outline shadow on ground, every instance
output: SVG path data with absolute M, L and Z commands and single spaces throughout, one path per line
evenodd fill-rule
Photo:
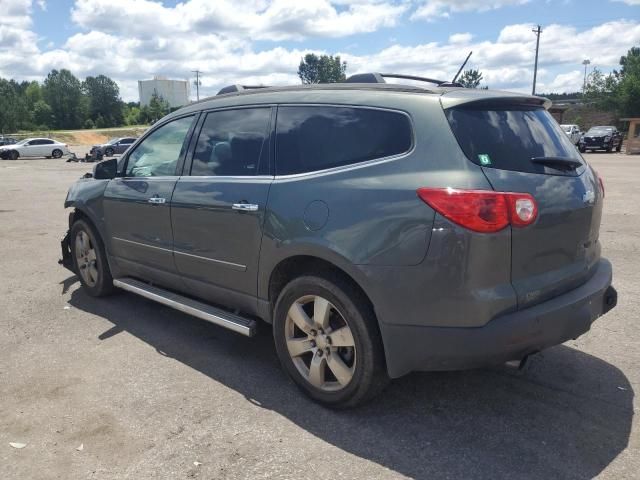
M 500 368 L 466 372 L 413 374 L 393 382 L 379 398 L 359 409 L 340 412 L 325 409 L 307 400 L 280 370 L 268 329 L 253 338 L 246 338 L 128 293 L 122 293 L 106 299 L 94 299 L 77 289 L 71 293 L 70 305 L 107 319 L 114 327 L 98 335 L 103 342 L 125 330 L 153 347 L 161 354 L 171 357 L 244 395 L 248 401 L 279 413 L 310 433 L 347 452 L 372 461 L 401 474 L 417 478 L 441 477 L 458 478 L 591 478 L 597 475 L 627 446 L 633 417 L 633 390 L 622 372 L 604 361 L 566 346 L 555 347 L 534 358 L 523 373 Z

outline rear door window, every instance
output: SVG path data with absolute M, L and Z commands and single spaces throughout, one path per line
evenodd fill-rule
M 286 106 L 278 108 L 277 123 L 276 158 L 276 174 L 283 175 L 302 173 L 322 170 L 402 154 L 409 151 L 412 146 L 412 134 L 411 123 L 407 115 L 401 113 L 367 108 L 322 106 Z
M 539 108 L 533 109 L 527 108 L 509 107 L 497 109 L 477 108 L 451 108 L 445 112 L 453 132 L 466 156 L 473 162 L 484 167 L 533 173 L 547 173 L 544 165 L 532 162 L 532 158 L 549 157 L 559 157 L 583 162 L 576 148 L 554 119 L 545 109 Z
M 266 163 L 268 156 L 268 151 L 271 111 L 269 107 L 216 111 L 208 113 L 201 130 L 194 155 L 191 171 L 191 176 L 254 176 L 264 169 L 259 167 L 261 162 Z

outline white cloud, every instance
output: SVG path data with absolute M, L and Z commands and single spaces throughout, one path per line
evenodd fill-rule
M 504 7 L 521 5 L 529 2 L 531 0 L 425 0 L 420 4 L 411 17 L 414 20 L 433 20 L 439 18 L 448 18 L 452 13 L 476 11 L 481 12 L 498 9 Z
M 125 100 L 137 100 L 137 80 L 159 75 L 175 78 L 189 78 L 196 67 L 204 72 L 202 94 L 211 95 L 224 85 L 236 83 L 276 85 L 298 83 L 297 68 L 302 56 L 310 51 L 303 43 L 287 43 L 287 47 L 261 42 L 257 48 L 256 40 L 286 38 L 294 41 L 306 36 L 327 37 L 357 33 L 400 22 L 399 8 L 407 11 L 407 4 L 381 0 L 360 0 L 356 2 L 320 0 L 297 2 L 290 0 L 236 0 L 233 4 L 228 0 L 212 2 L 204 0 L 184 0 L 173 8 L 147 0 L 76 0 L 72 18 L 83 30 L 71 36 L 58 48 L 38 47 L 31 19 L 35 2 L 27 0 L 2 0 L 5 13 L 0 19 L 0 76 L 21 79 L 41 79 L 52 69 L 68 68 L 79 78 L 103 73 L 117 80 Z M 475 51 L 467 67 L 482 70 L 485 84 L 493 88 L 530 91 L 535 41 L 531 24 L 506 25 L 493 40 L 476 40 L 470 32 L 453 33 L 447 41 L 416 44 L 400 44 L 394 39 L 388 47 L 366 54 L 353 54 L 355 50 L 345 46 L 342 51 L 313 49 L 316 53 L 340 54 L 348 63 L 348 74 L 370 71 L 389 71 L 451 80 L 469 50 Z M 614 68 L 630 46 L 640 44 L 640 21 L 620 20 L 583 30 L 567 25 L 546 25 L 541 36 L 539 81 L 538 91 L 575 91 L 581 89 L 580 64 L 585 57 L 604 71 Z M 479 7 L 480 3 L 464 0 L 449 9 L 496 8 L 509 2 L 491 1 Z
M 449 43 L 456 44 L 466 44 L 468 43 L 472 40 L 473 36 L 471 33 L 458 33 L 451 35 L 449 38 Z
M 614 0 L 612 1 L 621 2 L 631 6 L 635 6 L 640 5 L 640 0 Z
M 343 37 L 358 33 L 371 32 L 383 27 L 394 27 L 409 6 L 388 2 L 355 2 L 338 9 L 328 0 L 276 0 L 269 2 L 258 0 L 218 0 L 214 2 L 206 0 L 189 0 L 170 8 L 151 0 L 77 0 L 72 12 L 72 20 L 86 29 L 99 29 L 105 32 L 132 35 L 140 37 L 153 36 L 160 30 L 166 34 L 190 34 L 194 35 L 214 32 L 221 35 L 251 36 L 253 40 L 300 40 L 310 37 Z

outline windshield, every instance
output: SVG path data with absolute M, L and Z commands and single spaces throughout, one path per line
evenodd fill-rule
M 22 145 L 28 142 L 31 139 L 24 139 L 16 143 L 16 145 Z
M 575 147 L 552 116 L 544 109 L 521 108 L 517 106 L 492 109 L 473 107 L 449 109 L 446 114 L 452 129 L 462 149 L 468 158 L 475 163 L 485 167 L 533 173 L 546 173 L 545 166 L 539 163 L 532 162 L 532 158 L 541 158 L 558 157 L 577 161 L 582 163 L 582 159 Z
M 604 135 L 612 133 L 613 129 L 614 128 L 600 127 L 593 127 L 588 131 L 588 135 Z
M 119 138 L 114 138 L 110 139 L 107 143 L 108 145 L 112 145 L 116 143 L 121 139 Z

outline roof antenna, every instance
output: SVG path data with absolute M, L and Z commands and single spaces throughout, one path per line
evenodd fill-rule
M 458 77 L 467 63 L 469 59 L 473 52 L 471 50 L 470 52 L 456 74 L 451 82 L 451 83 L 455 83 Z

